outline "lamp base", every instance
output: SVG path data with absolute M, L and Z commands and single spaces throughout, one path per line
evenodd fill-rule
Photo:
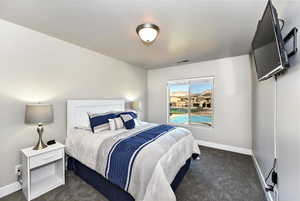
M 39 137 L 38 143 L 36 145 L 33 149 L 34 150 L 40 150 L 45 148 L 48 146 L 43 142 L 42 137 L 43 131 L 44 129 L 42 124 L 39 124 L 37 128 L 37 130 Z
M 43 149 L 47 147 L 46 143 L 45 145 L 44 143 L 41 139 L 41 142 L 39 139 L 39 141 L 33 149 L 34 150 L 39 150 Z

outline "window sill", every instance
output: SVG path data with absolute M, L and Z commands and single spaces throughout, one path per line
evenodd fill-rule
M 197 124 L 199 125 L 193 124 L 179 124 L 167 122 L 167 124 L 174 126 L 180 127 L 195 128 L 212 128 L 215 126 L 211 125 L 212 126 L 205 124 Z

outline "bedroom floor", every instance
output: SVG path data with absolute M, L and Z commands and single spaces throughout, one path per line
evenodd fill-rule
M 177 201 L 266 201 L 263 190 L 260 185 L 258 177 L 251 157 L 245 155 L 224 151 L 204 147 L 200 147 L 201 151 L 201 159 L 198 161 L 193 161 L 190 170 L 185 177 L 176 192 Z M 36 201 L 108 201 L 102 195 L 71 172 L 67 172 L 66 185 L 58 188 L 34 200 Z M 20 190 L 6 197 L 0 199 L 0 201 L 27 201 Z

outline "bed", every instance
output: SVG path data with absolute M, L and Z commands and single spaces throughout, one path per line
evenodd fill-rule
M 94 134 L 83 126 L 88 124 L 89 119 L 87 113 L 101 113 L 125 110 L 125 100 L 69 100 L 67 103 L 67 137 L 66 141 L 68 158 L 68 169 L 73 171 L 77 175 L 95 188 L 111 201 L 155 201 L 159 200 L 170 201 L 176 201 L 176 197 L 174 193 L 190 166 L 191 159 L 199 156 L 200 152 L 198 147 L 195 142 L 191 133 L 187 129 L 165 125 L 160 125 L 143 122 L 139 122 L 134 129 L 105 130 Z M 143 140 L 142 146 L 133 145 L 129 143 L 141 143 L 141 136 L 146 137 L 146 144 Z

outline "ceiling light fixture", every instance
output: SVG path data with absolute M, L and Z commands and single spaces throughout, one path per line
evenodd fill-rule
M 145 45 L 146 44 L 152 44 L 156 39 L 158 35 L 160 30 L 158 26 L 154 24 L 148 23 L 144 23 L 146 24 L 142 24 L 138 26 L 137 25 L 136 31 L 139 37 Z

